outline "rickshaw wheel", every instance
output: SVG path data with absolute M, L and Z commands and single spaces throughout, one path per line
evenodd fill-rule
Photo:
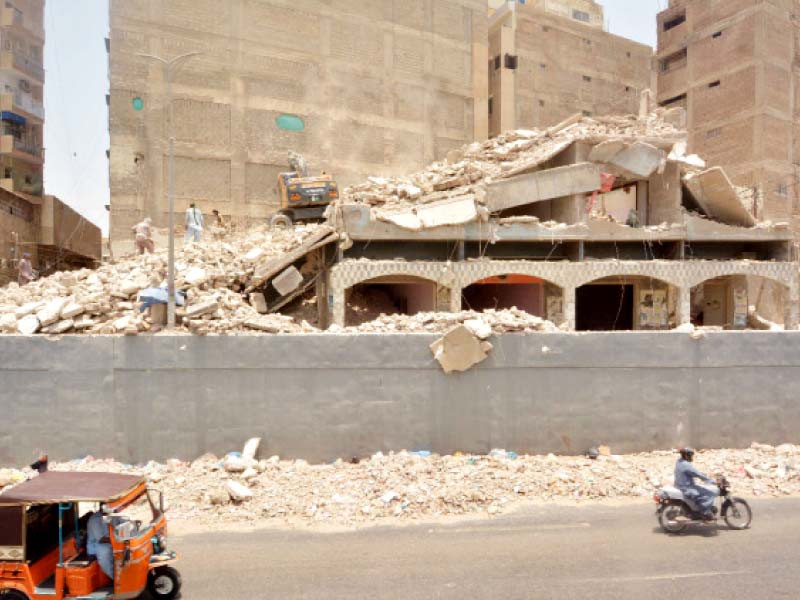
M 0 600 L 28 600 L 28 597 L 23 593 L 17 590 L 13 589 L 5 589 L 0 591 Z
M 156 599 L 172 600 L 177 597 L 181 587 L 181 579 L 177 570 L 168 566 L 164 566 L 156 569 L 150 573 L 148 580 L 148 590 L 152 597 Z

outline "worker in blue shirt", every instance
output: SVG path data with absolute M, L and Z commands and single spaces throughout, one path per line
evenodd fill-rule
M 714 517 L 712 509 L 719 492 L 715 486 L 713 490 L 695 483 L 696 478 L 712 485 L 716 482 L 695 468 L 692 463 L 696 451 L 691 448 L 682 448 L 675 469 L 675 487 L 681 491 L 686 499 L 697 506 L 705 519 L 711 521 Z

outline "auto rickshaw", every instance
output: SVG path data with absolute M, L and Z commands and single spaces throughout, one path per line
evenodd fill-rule
M 166 547 L 167 524 L 161 492 L 149 488 L 142 476 L 109 473 L 51 472 L 43 473 L 0 494 L 0 600 L 125 599 L 138 598 L 146 589 L 154 598 L 171 600 L 178 595 L 181 583 L 179 574 L 171 565 L 178 557 Z M 86 554 L 85 531 L 92 512 L 84 512 L 99 503 L 103 522 L 108 528 L 108 537 L 113 555 L 113 582 L 101 569 L 96 558 Z

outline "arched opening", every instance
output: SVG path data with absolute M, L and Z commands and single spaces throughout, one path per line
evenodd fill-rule
M 349 289 L 346 295 L 346 326 L 355 326 L 374 320 L 382 314 L 390 315 L 395 314 L 413 315 L 422 312 L 432 312 L 436 309 L 437 284 L 433 281 L 413 276 L 397 275 L 375 278 L 358 284 Z
M 695 326 L 714 327 L 725 329 L 769 329 L 774 326 L 783 326 L 786 304 L 785 286 L 777 281 L 761 277 L 737 275 L 730 275 L 707 280 L 692 288 L 691 293 L 691 321 Z
M 476 282 L 462 290 L 462 307 L 466 310 L 472 310 L 480 312 L 489 309 L 494 309 L 498 310 L 516 308 L 533 315 L 548 318 L 555 317 L 555 312 L 562 313 L 561 304 L 562 294 L 561 289 L 537 277 L 515 274 L 507 274 L 487 278 Z M 558 304 L 557 311 L 555 306 L 556 300 Z
M 674 326 L 677 289 L 663 281 L 643 276 L 613 276 L 593 281 L 576 289 L 576 331 L 620 331 L 643 330 L 665 330 Z

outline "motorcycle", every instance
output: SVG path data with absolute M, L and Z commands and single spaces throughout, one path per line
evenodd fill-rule
M 744 499 L 730 495 L 730 485 L 726 477 L 719 477 L 716 482 L 719 492 L 718 498 L 721 502 L 721 507 L 713 506 L 713 519 L 706 519 L 698 510 L 692 501 L 684 496 L 680 490 L 671 486 L 665 487 L 654 494 L 654 501 L 658 504 L 656 514 L 661 528 L 668 533 L 678 533 L 684 530 L 688 525 L 703 524 L 713 524 L 717 522 L 720 512 L 723 519 L 729 528 L 735 530 L 743 530 L 750 527 L 752 520 L 752 511 L 748 503 Z

